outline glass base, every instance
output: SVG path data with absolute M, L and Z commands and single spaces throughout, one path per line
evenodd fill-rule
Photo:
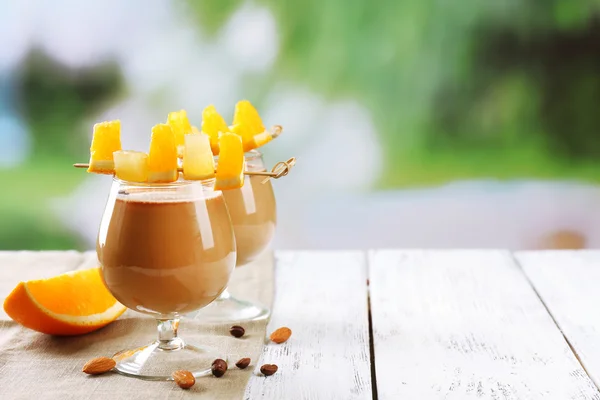
M 270 309 L 262 305 L 234 298 L 226 289 L 217 299 L 207 306 L 190 317 L 197 321 L 216 324 L 217 323 L 230 324 L 251 321 L 263 320 L 269 318 L 270 314 Z
M 166 348 L 164 342 L 156 341 L 148 345 L 132 350 L 124 350 L 116 353 L 113 357 L 117 364 L 115 368 L 118 373 L 131 377 L 145 380 L 162 381 L 168 381 L 173 380 L 171 375 L 175 370 L 188 370 L 196 377 L 205 376 L 211 374 L 211 366 L 213 361 L 218 358 L 226 359 L 224 355 L 218 353 L 216 349 L 205 346 L 196 346 L 185 344 L 181 339 L 177 338 L 169 342 Z

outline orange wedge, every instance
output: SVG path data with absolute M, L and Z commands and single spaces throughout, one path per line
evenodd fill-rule
M 15 321 L 26 327 L 43 333 L 55 335 L 76 335 L 91 332 L 101 328 L 115 320 L 125 311 L 126 307 L 117 302 L 107 289 L 104 284 L 100 274 L 100 267 L 82 270 L 74 271 L 47 279 L 20 282 L 5 300 L 4 305 L 5 312 Z
M 201 128 L 203 133 L 209 135 L 212 151 L 214 155 L 219 155 L 219 134 L 221 133 L 230 132 L 226 122 L 213 105 L 209 105 L 203 110 L 202 117 L 202 123 Z
M 114 120 L 95 124 L 93 128 L 93 136 L 90 151 L 90 160 L 88 172 L 95 173 L 113 174 L 114 167 L 113 152 L 121 150 L 121 142 L 120 138 L 121 128 L 120 120 Z
M 270 131 L 266 130 L 257 111 L 250 102 L 246 100 L 242 100 L 237 103 L 235 108 L 233 124 L 231 127 L 231 131 L 241 136 L 245 153 L 246 152 L 261 146 L 274 139 Z
M 178 158 L 175 137 L 169 124 L 157 124 L 152 129 L 152 134 L 149 154 L 148 157 L 148 182 L 172 182 L 178 180 L 178 167 L 177 162 Z
M 167 122 L 171 127 L 175 136 L 175 141 L 178 151 L 178 156 L 183 155 L 184 137 L 187 134 L 192 133 L 192 127 L 188 119 L 186 110 L 180 110 L 168 114 Z
M 242 187 L 244 183 L 244 173 L 245 163 L 243 147 L 241 137 L 233 133 L 225 133 L 220 135 L 219 142 L 220 153 L 217 168 L 214 190 L 227 190 L 236 189 Z

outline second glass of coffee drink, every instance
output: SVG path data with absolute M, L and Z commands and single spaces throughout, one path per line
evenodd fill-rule
M 177 334 L 180 316 L 207 306 L 225 290 L 236 261 L 236 247 L 233 229 L 223 193 L 213 189 L 214 180 L 200 181 L 179 181 L 161 184 L 130 183 L 115 178 L 101 223 L 97 244 L 97 252 L 105 285 L 119 302 L 131 309 L 152 316 L 156 319 L 158 337 L 156 341 L 134 349 L 127 349 L 115 354 L 116 368 L 122 374 L 149 380 L 169 380 L 173 371 L 185 369 L 197 376 L 210 373 L 211 363 L 215 358 L 225 358 L 209 347 L 187 344 Z
M 268 248 L 274 236 L 276 224 L 276 203 L 272 185 L 270 180 L 264 182 L 265 176 L 245 176 L 244 185 L 239 189 L 223 191 L 223 195 L 230 214 L 236 241 L 237 253 L 236 267 L 240 267 L 251 263 Z M 206 322 L 215 323 L 229 323 L 269 318 L 270 312 L 269 308 L 263 305 L 244 300 L 238 299 L 225 290 L 213 303 L 198 312 L 193 318 Z M 255 150 L 245 153 L 246 171 L 265 171 L 265 167 L 261 153 Z

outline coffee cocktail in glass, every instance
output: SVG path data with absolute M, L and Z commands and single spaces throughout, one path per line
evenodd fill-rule
M 209 373 L 212 360 L 223 357 L 212 348 L 185 343 L 177 334 L 180 316 L 207 306 L 225 290 L 236 262 L 236 247 L 233 229 L 223 193 L 212 189 L 214 181 L 179 181 L 163 184 L 142 184 L 125 182 L 115 178 L 101 223 L 97 244 L 97 251 L 105 284 L 117 300 L 130 309 L 153 316 L 157 320 L 158 340 L 141 347 L 123 350 L 114 356 L 119 373 L 144 379 L 169 380 L 173 371 L 185 369 L 197 376 Z
M 236 239 L 237 255 L 236 267 L 240 267 L 248 264 L 257 259 L 269 246 L 274 236 L 276 224 L 276 203 L 272 185 L 270 180 L 265 181 L 265 176 L 250 176 L 246 175 L 243 187 L 239 189 L 223 191 L 223 196 L 227 204 Z M 263 319 L 269 317 L 270 311 L 266 306 L 248 301 L 237 299 L 225 290 L 216 301 L 197 313 L 194 318 L 202 321 L 214 323 L 228 323 Z M 246 171 L 265 171 L 265 167 L 261 153 L 255 150 L 245 153 Z

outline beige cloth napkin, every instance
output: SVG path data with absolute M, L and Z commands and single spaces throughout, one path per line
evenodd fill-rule
M 251 357 L 252 365 L 245 370 L 239 370 L 230 362 L 228 371 L 221 379 L 211 376 L 198 378 L 195 386 L 188 390 L 182 390 L 172 382 L 153 382 L 137 380 L 113 373 L 96 377 L 83 374 L 80 369 L 89 359 L 99 356 L 110 356 L 118 350 L 140 346 L 155 340 L 156 325 L 154 320 L 129 310 L 116 321 L 101 330 L 78 337 L 53 337 L 26 329 L 10 320 L 4 312 L 0 309 L 0 399 L 186 399 L 242 399 L 249 377 L 257 367 L 256 362 L 265 340 L 267 321 L 244 323 L 246 335 L 238 340 L 229 334 L 229 324 L 208 326 L 189 319 L 183 319 L 180 326 L 180 336 L 190 343 L 203 344 L 215 347 L 229 355 L 234 360 L 244 357 Z M 98 265 L 95 253 L 68 252 L 0 252 L 0 299 L 4 299 L 19 281 L 51 276 L 71 270 L 92 267 Z M 270 307 L 273 293 L 273 252 L 268 252 L 253 264 L 236 269 L 229 287 L 232 294 L 244 299 L 257 300 Z

